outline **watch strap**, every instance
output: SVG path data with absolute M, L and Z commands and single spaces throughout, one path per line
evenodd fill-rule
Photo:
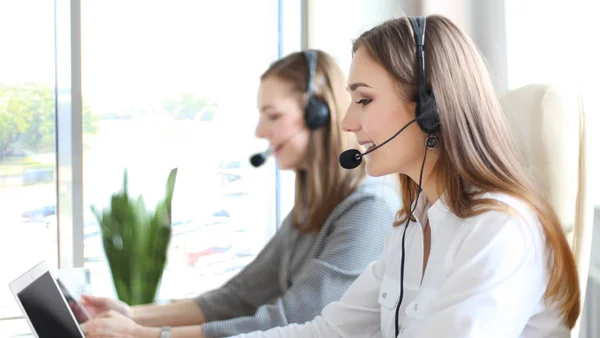
M 171 337 L 170 330 L 171 330 L 169 326 L 165 326 L 161 328 L 160 338 L 169 338 Z

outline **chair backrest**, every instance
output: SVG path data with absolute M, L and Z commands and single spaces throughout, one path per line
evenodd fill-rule
M 500 99 L 518 146 L 523 157 L 537 183 L 546 195 L 558 215 L 568 237 L 576 260 L 580 282 L 582 308 L 589 268 L 594 211 L 590 183 L 590 155 L 587 151 L 590 147 L 590 134 L 586 130 L 585 115 L 582 96 L 576 89 L 544 84 L 533 84 L 506 92 Z M 572 337 L 578 337 L 579 323 L 572 331 Z

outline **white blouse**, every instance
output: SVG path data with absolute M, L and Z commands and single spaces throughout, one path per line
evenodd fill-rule
M 515 338 L 570 337 L 570 331 L 559 314 L 556 303 L 547 306 L 543 297 L 548 281 L 547 251 L 542 230 L 537 217 L 524 203 L 509 196 L 498 194 L 485 194 L 485 198 L 492 198 L 510 206 L 515 213 L 491 211 L 466 219 L 461 219 L 454 215 L 440 198 L 430 208 L 422 195 L 415 211 L 416 222 L 409 222 L 405 242 L 404 293 L 399 315 L 400 337 L 431 338 Z M 267 331 L 240 335 L 241 338 L 334 337 L 394 337 L 395 329 L 394 316 L 400 293 L 400 274 L 403 226 L 397 226 L 391 235 L 381 258 L 367 267 L 339 301 L 331 303 L 324 308 L 321 315 L 304 324 L 292 324 Z M 425 274 L 422 273 L 424 244 L 423 229 L 428 220 L 431 228 L 431 246 Z

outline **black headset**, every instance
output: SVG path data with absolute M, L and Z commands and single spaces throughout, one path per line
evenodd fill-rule
M 308 68 L 307 77 L 307 88 L 308 100 L 304 110 L 305 125 L 311 130 L 315 130 L 326 126 L 330 120 L 330 111 L 328 105 L 323 101 L 315 96 L 313 85 L 313 79 L 315 75 L 317 66 L 317 50 L 307 50 L 302 52 L 306 59 Z
M 404 277 L 405 247 L 405 235 L 408 226 L 418 202 L 421 191 L 422 175 L 428 149 L 436 148 L 439 144 L 438 138 L 435 134 L 439 132 L 441 128 L 438 108 L 432 88 L 426 79 L 424 50 L 426 19 L 423 15 L 418 17 L 408 17 L 414 33 L 416 50 L 418 95 L 416 101 L 416 120 L 422 131 L 428 134 L 426 141 L 426 148 L 424 156 L 419 179 L 417 196 L 413 206 L 407 218 L 403 233 L 402 240 L 401 272 L 400 281 L 400 295 L 395 313 L 395 337 L 400 333 L 398 317 L 404 294 L 404 289 L 403 285 Z
M 416 49 L 417 71 L 417 76 L 418 96 L 416 102 L 416 117 L 419 127 L 426 133 L 430 135 L 440 132 L 440 122 L 438 109 L 435 97 L 431 85 L 427 83 L 425 67 L 425 57 L 424 48 L 425 36 L 426 18 L 422 16 L 417 17 L 407 17 L 411 25 L 414 33 Z

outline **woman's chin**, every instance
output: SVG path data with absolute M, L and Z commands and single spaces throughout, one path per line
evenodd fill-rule
M 291 168 L 290 167 L 279 164 L 278 165 L 278 169 L 282 171 L 285 171 L 293 169 Z
M 378 177 L 383 176 L 394 173 L 380 166 L 377 166 L 377 164 L 372 162 L 367 161 L 365 168 L 367 175 L 371 176 L 372 177 Z
M 292 163 L 291 165 L 290 161 L 285 158 L 277 157 L 276 156 L 277 164 L 278 168 L 281 170 L 289 170 L 294 169 Z

